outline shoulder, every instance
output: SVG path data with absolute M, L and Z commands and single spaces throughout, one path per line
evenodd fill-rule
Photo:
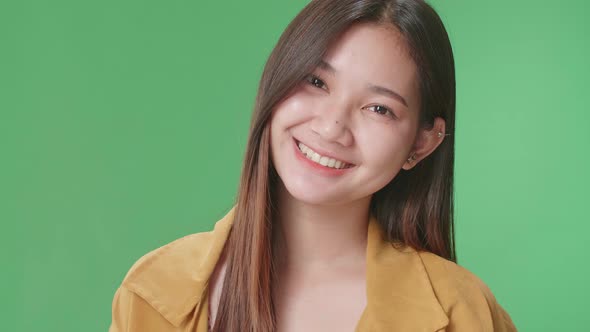
M 475 274 L 453 262 L 428 252 L 418 252 L 436 296 L 449 319 L 449 330 L 454 331 L 468 330 L 487 331 L 517 331 L 510 317 L 498 302 L 489 287 L 479 278 Z
M 132 313 L 143 315 L 159 315 L 167 321 L 175 326 L 181 323 L 200 303 L 209 278 L 213 272 L 222 251 L 231 227 L 234 209 L 231 209 L 223 218 L 216 223 L 212 231 L 191 234 L 171 242 L 146 254 L 135 262 L 127 273 L 115 295 L 113 303 L 113 323 Z M 140 319 L 145 320 L 145 316 Z

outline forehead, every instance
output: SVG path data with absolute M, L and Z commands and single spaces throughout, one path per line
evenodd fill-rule
M 396 88 L 408 93 L 417 86 L 417 67 L 408 52 L 407 43 L 399 31 L 392 26 L 387 26 L 368 23 L 360 23 L 352 26 L 331 44 L 324 59 L 336 69 L 338 75 L 347 76 L 367 83 L 384 84 L 390 87 Z

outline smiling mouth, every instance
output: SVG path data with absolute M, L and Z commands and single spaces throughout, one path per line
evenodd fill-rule
M 306 158 L 312 161 L 325 167 L 336 169 L 343 169 L 350 168 L 354 166 L 354 164 L 347 163 L 343 161 L 325 156 L 318 153 L 304 144 L 298 141 L 295 141 L 299 149 Z

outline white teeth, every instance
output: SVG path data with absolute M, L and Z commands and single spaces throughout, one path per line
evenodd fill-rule
M 321 156 L 318 154 L 314 152 L 313 151 L 313 155 L 311 159 L 315 162 L 318 163 L 319 163 Z
M 344 168 L 347 164 L 341 161 L 335 159 L 320 155 L 307 146 L 300 142 L 298 144 L 299 148 L 307 158 L 321 165 L 333 168 L 339 169 Z

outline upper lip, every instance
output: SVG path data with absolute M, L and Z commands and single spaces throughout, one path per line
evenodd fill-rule
M 317 148 L 307 143 L 301 141 L 297 139 L 295 139 L 296 143 L 302 143 L 314 151 L 323 156 L 341 161 L 351 165 L 355 164 L 343 158 L 337 156 L 333 153 L 329 151 L 325 150 L 321 148 Z

